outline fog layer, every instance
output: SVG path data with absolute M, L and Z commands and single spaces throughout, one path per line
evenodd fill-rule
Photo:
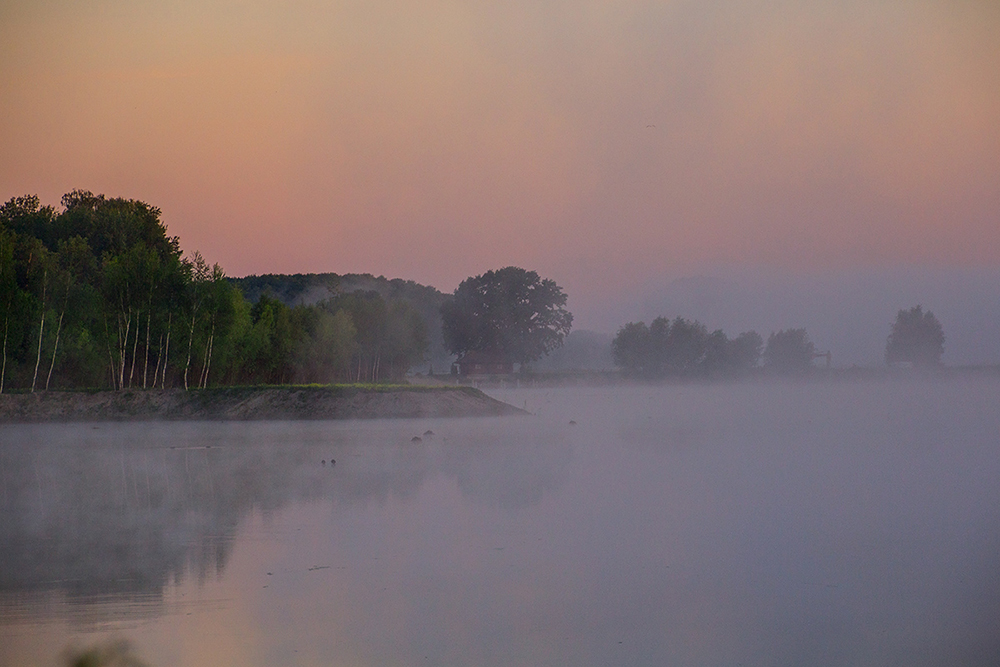
M 360 665 L 670 664 L 891 665 L 987 664 L 998 654 L 1000 517 L 997 380 L 943 382 L 773 383 L 565 390 L 507 390 L 496 394 L 536 414 L 509 419 L 384 422 L 0 427 L 0 664 L 21 664 L 53 656 L 65 642 L 125 633 L 152 664 L 256 665 L 345 662 Z

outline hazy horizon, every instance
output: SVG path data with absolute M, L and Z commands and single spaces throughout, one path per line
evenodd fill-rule
M 898 311 L 919 304 L 939 317 L 946 333 L 944 363 L 952 365 L 1000 364 L 1000 270 L 972 269 L 959 270 L 873 269 L 807 274 L 761 269 L 717 268 L 716 272 L 677 277 L 654 277 L 634 290 L 610 299 L 585 293 L 568 293 L 568 308 L 574 315 L 573 331 L 589 331 L 611 337 L 628 321 L 650 321 L 657 317 L 696 319 L 706 324 L 710 330 L 723 329 L 729 336 L 755 329 L 766 338 L 769 333 L 788 328 L 805 328 L 819 350 L 832 352 L 834 367 L 883 365 L 886 339 Z M 371 275 L 405 279 L 413 278 L 368 271 Z

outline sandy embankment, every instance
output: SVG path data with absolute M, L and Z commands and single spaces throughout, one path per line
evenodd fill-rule
M 187 391 L 179 389 L 163 390 L 135 390 L 95 392 L 38 392 L 31 394 L 0 394 L 0 423 L 106 421 L 197 420 L 287 420 L 491 416 L 525 414 L 522 410 L 496 400 L 471 387 L 411 387 L 373 388 L 335 386 L 317 387 L 227 388 Z

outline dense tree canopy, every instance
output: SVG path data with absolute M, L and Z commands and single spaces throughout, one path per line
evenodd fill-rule
M 729 339 L 721 329 L 709 333 L 706 326 L 696 320 L 688 320 L 679 317 L 671 321 L 665 317 L 658 317 L 648 326 L 643 322 L 629 322 L 620 329 L 612 343 L 614 362 L 630 375 L 655 378 L 670 377 L 715 377 L 734 376 L 748 372 L 756 366 L 761 353 L 762 339 L 755 331 L 743 332 L 734 339 Z
M 782 330 L 769 335 L 764 353 L 765 367 L 768 371 L 783 374 L 789 374 L 804 373 L 811 369 L 815 355 L 815 345 L 810 339 L 807 332 L 804 328 Z
M 205 387 L 215 384 L 356 381 L 375 381 L 398 378 L 423 357 L 427 347 L 426 327 L 420 315 L 407 303 L 375 293 L 351 292 L 312 306 L 289 306 L 265 297 L 251 306 L 218 265 L 211 265 L 198 253 L 183 258 L 177 238 L 168 235 L 157 208 L 136 200 L 112 198 L 77 190 L 62 197 L 63 211 L 42 205 L 36 196 L 15 197 L 0 207 L 0 389 L 98 388 Z
M 452 297 L 430 286 L 422 285 L 411 280 L 393 279 L 367 274 L 316 273 L 312 274 L 277 274 L 253 275 L 241 278 L 229 278 L 230 282 L 239 288 L 250 303 L 257 303 L 263 295 L 283 302 L 286 306 L 317 305 L 328 300 L 359 292 L 376 293 L 387 302 L 405 302 L 419 313 L 426 329 L 428 349 L 424 359 L 428 364 L 428 369 L 449 367 L 453 356 L 445 349 L 441 326 L 441 305 Z M 423 363 L 419 359 L 414 365 L 419 366 Z
M 456 290 L 452 299 L 441 307 L 443 335 L 446 347 L 456 355 L 473 351 L 489 353 L 510 362 L 525 363 L 536 360 L 561 345 L 572 326 L 572 314 L 564 308 L 568 297 L 553 280 L 541 278 L 536 272 L 514 267 L 507 267 L 465 279 Z
M 899 310 L 887 340 L 885 358 L 887 363 L 909 362 L 917 366 L 933 366 L 939 364 L 944 351 L 945 338 L 942 326 L 931 311 L 924 312 L 921 305 L 905 310 Z

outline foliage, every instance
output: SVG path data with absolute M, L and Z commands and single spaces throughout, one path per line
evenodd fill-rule
M 769 336 L 764 353 L 765 367 L 768 371 L 783 374 L 793 374 L 806 372 L 812 368 L 812 363 L 815 353 L 815 347 L 804 328 L 777 331 Z
M 887 363 L 908 362 L 916 366 L 934 366 L 939 364 L 944 351 L 945 338 L 942 326 L 931 311 L 924 312 L 921 305 L 905 310 L 899 310 L 887 340 L 885 358 Z
M 36 196 L 15 197 L 0 207 L 0 391 L 87 388 L 205 387 L 237 383 L 323 382 L 398 379 L 423 358 L 427 348 L 427 327 L 417 310 L 401 299 L 383 298 L 378 292 L 341 294 L 322 303 L 290 307 L 265 295 L 252 306 L 217 264 L 211 265 L 198 253 L 183 258 L 177 238 L 168 235 L 158 209 L 145 203 L 75 190 L 62 198 L 63 211 L 42 205 Z
M 706 326 L 696 320 L 688 320 L 679 317 L 671 321 L 665 317 L 658 317 L 648 326 L 643 322 L 630 322 L 621 327 L 612 343 L 613 361 L 629 375 L 652 378 L 675 377 L 727 377 L 745 374 L 757 366 L 763 339 L 755 332 L 744 332 L 731 341 L 721 329 L 709 333 Z
M 568 297 L 552 279 L 542 279 L 536 272 L 514 267 L 507 267 L 465 279 L 454 292 L 453 299 L 443 304 L 441 308 L 443 334 L 446 347 L 456 355 L 472 351 L 486 352 L 512 362 L 527 363 L 538 359 L 561 345 L 572 324 L 572 315 L 564 308 Z
M 612 343 L 612 353 L 615 364 L 633 374 L 651 374 L 654 369 L 653 354 L 651 348 L 650 334 L 647 325 L 643 322 L 629 322 L 620 328 Z
M 428 345 L 427 355 L 421 355 L 431 367 L 447 368 L 454 357 L 445 349 L 441 323 L 441 306 L 451 297 L 430 286 L 422 285 L 411 280 L 393 279 L 365 274 L 316 273 L 312 274 L 268 274 L 229 279 L 243 294 L 250 303 L 257 303 L 263 296 L 280 301 L 289 307 L 318 305 L 325 301 L 361 292 L 374 292 L 387 302 L 404 301 L 422 317 Z M 415 364 L 420 365 L 423 360 L 418 360 Z

